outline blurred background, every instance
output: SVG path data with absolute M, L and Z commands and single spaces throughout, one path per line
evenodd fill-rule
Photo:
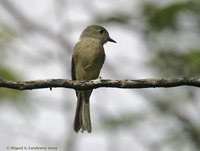
M 168 78 L 187 76 L 200 78 L 200 0 L 194 0 L 108 0 L 41 0 L 0 0 L 0 78 L 10 80 L 29 80 L 59 78 L 70 79 L 70 65 L 73 47 L 78 40 L 81 32 L 87 25 L 94 24 L 102 25 L 109 31 L 111 38 L 116 40 L 117 44 L 109 43 L 105 44 L 106 54 L 106 60 L 101 73 L 102 77 L 108 79 L 117 79 Z M 200 93 L 198 88 L 190 87 L 178 87 L 176 88 L 134 89 L 123 89 L 101 88 L 94 90 L 91 99 L 91 113 L 93 133 L 80 133 L 76 134 L 73 130 L 73 121 L 76 103 L 76 99 L 74 91 L 70 89 L 53 88 L 53 90 L 43 89 L 28 91 L 19 91 L 2 88 L 0 90 L 0 149 L 5 150 L 9 146 L 21 147 L 56 147 L 60 151 L 79 151 L 84 150 L 107 151 L 113 150 L 118 151 L 130 150 L 145 151 L 200 151 Z

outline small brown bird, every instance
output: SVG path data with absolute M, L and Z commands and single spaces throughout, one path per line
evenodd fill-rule
M 72 80 L 90 80 L 97 79 L 105 59 L 105 54 L 104 50 L 103 45 L 108 41 L 116 43 L 116 41 L 110 38 L 109 35 L 108 31 L 104 28 L 98 25 L 90 25 L 83 31 L 80 37 L 80 41 L 75 45 L 72 58 L 71 68 L 71 72 Z M 77 132 L 81 129 L 83 131 L 87 130 L 88 133 L 91 133 L 92 130 L 90 116 L 90 112 L 89 99 L 92 92 L 92 88 L 91 90 L 81 90 L 83 91 L 76 90 L 77 102 L 76 111 L 74 121 L 74 131 Z

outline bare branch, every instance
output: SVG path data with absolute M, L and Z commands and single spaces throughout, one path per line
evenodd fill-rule
M 183 77 L 183 78 L 163 79 L 149 79 L 129 80 L 115 80 L 103 79 L 99 79 L 88 81 L 76 81 L 64 79 L 48 79 L 44 80 L 24 81 L 11 81 L 0 79 L 0 87 L 1 87 L 20 90 L 28 90 L 46 88 L 59 88 L 57 87 L 64 88 L 69 88 L 73 89 L 82 90 L 93 89 L 102 87 L 123 88 L 156 88 L 160 87 L 164 88 L 182 86 L 187 86 L 200 87 L 200 79 L 196 78 L 191 78 Z

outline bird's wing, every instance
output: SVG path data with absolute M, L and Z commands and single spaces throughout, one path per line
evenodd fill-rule
M 80 49 L 79 48 L 80 42 L 78 42 L 75 46 L 73 52 L 71 63 L 71 76 L 72 80 L 77 80 L 76 72 L 76 68 L 77 60 L 76 58 L 78 58 L 78 54 L 80 54 L 76 52 Z
M 76 76 L 75 69 L 76 68 L 75 65 L 74 55 L 72 56 L 71 65 L 71 76 L 72 80 L 76 80 Z

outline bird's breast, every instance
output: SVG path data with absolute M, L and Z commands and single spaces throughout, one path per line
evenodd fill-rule
M 83 39 L 79 42 L 75 48 L 74 56 L 75 54 L 76 71 L 76 75 L 77 79 L 81 79 L 88 80 L 98 78 L 99 74 L 104 62 L 105 58 L 105 54 L 103 46 L 98 40 L 94 39 L 90 39 L 86 38 L 88 39 Z
M 105 60 L 105 54 L 103 48 L 104 47 L 96 49 L 95 49 L 88 52 L 87 61 L 88 62 L 86 66 L 85 67 L 86 70 L 99 70 L 101 69 L 103 64 Z

